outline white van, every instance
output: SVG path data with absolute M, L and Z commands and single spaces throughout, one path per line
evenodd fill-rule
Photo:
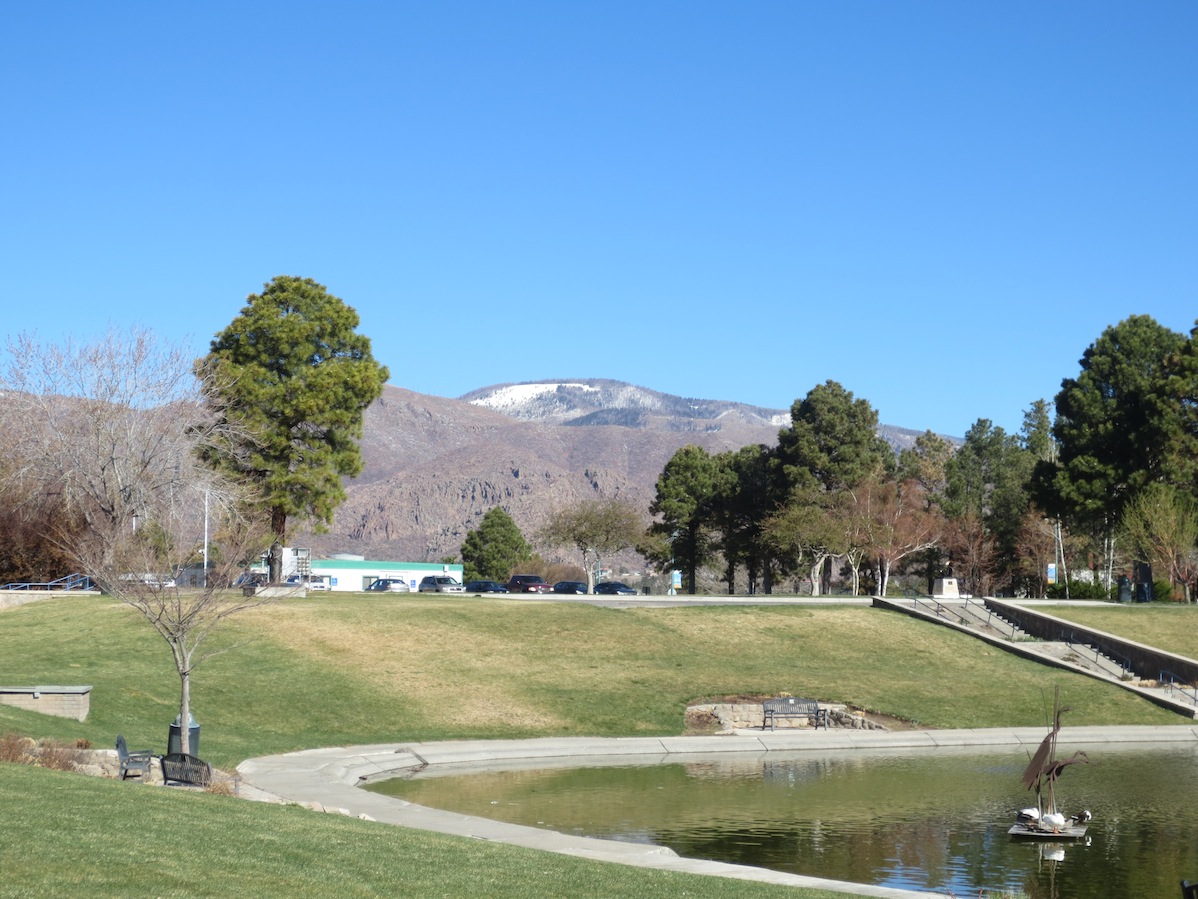
M 324 591 L 329 591 L 331 588 L 326 577 L 321 575 L 313 575 L 307 576 L 293 575 L 288 577 L 285 583 L 289 586 L 300 586 L 304 587 L 309 591 L 317 592 Z

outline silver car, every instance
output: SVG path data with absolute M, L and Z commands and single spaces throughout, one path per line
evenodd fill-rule
M 464 588 L 462 584 L 455 579 L 449 576 L 426 576 L 422 580 L 418 588 L 419 592 L 458 593 L 464 592 Z

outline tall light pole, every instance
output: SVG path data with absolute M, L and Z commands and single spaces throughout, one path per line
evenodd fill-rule
M 203 575 L 202 586 L 206 589 L 207 587 L 209 546 L 209 490 L 205 487 L 204 494 L 204 522 L 203 545 Z

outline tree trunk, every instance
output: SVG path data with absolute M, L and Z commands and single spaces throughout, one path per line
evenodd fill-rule
M 271 531 L 274 537 L 268 556 L 269 576 L 269 583 L 279 583 L 282 579 L 282 562 L 283 550 L 286 540 L 286 524 L 287 516 L 285 511 L 277 508 L 271 510 Z
M 817 552 L 810 568 L 811 592 L 811 596 L 816 597 L 821 595 L 822 577 L 822 570 L 827 557 L 826 554 Z
M 883 597 L 887 596 L 888 583 L 890 572 L 890 562 L 884 559 L 878 559 L 878 596 Z
M 180 671 L 181 687 L 180 710 L 180 753 L 192 755 L 190 744 L 190 722 L 191 718 L 190 707 L 190 670 Z

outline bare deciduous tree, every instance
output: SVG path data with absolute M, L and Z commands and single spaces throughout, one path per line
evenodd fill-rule
M 853 491 L 863 529 L 861 543 L 877 563 L 878 576 L 877 595 L 885 596 L 892 569 L 903 559 L 937 545 L 943 532 L 944 524 L 942 516 L 927 504 L 922 487 L 915 481 L 899 482 L 891 480 L 868 479 Z
M 1029 594 L 1040 597 L 1046 595 L 1049 566 L 1056 561 L 1059 527 L 1058 522 L 1046 518 L 1041 511 L 1033 507 L 1024 515 L 1018 537 L 1019 570 L 1027 585 Z
M 230 616 L 274 598 L 228 590 L 239 569 L 268 545 L 265 529 L 255 526 L 239 486 L 199 462 L 199 450 L 230 438 L 208 415 L 190 360 L 181 347 L 168 346 L 143 329 L 124 334 L 111 329 L 94 343 L 43 344 L 27 334 L 10 340 L 0 374 L 0 430 L 7 434 L 9 456 L 3 474 L 5 494 L 32 508 L 51 501 L 62 513 L 45 537 L 109 594 L 135 608 L 170 645 L 180 679 L 180 721 L 190 720 L 190 673 L 211 650 L 206 642 L 213 629 Z M 182 751 L 189 751 L 188 728 L 183 727 Z M 195 571 L 191 585 L 180 581 L 186 570 Z
M 973 595 L 984 596 L 991 595 L 998 556 L 998 548 L 996 538 L 988 532 L 982 519 L 971 511 L 949 522 L 947 529 L 946 546 L 952 560 L 953 572 Z
M 1171 582 L 1182 587 L 1184 601 L 1191 601 L 1191 586 L 1198 573 L 1198 509 L 1192 499 L 1169 485 L 1157 482 L 1151 485 L 1128 504 L 1121 521 L 1122 533 L 1137 560 L 1151 563 L 1167 571 Z

